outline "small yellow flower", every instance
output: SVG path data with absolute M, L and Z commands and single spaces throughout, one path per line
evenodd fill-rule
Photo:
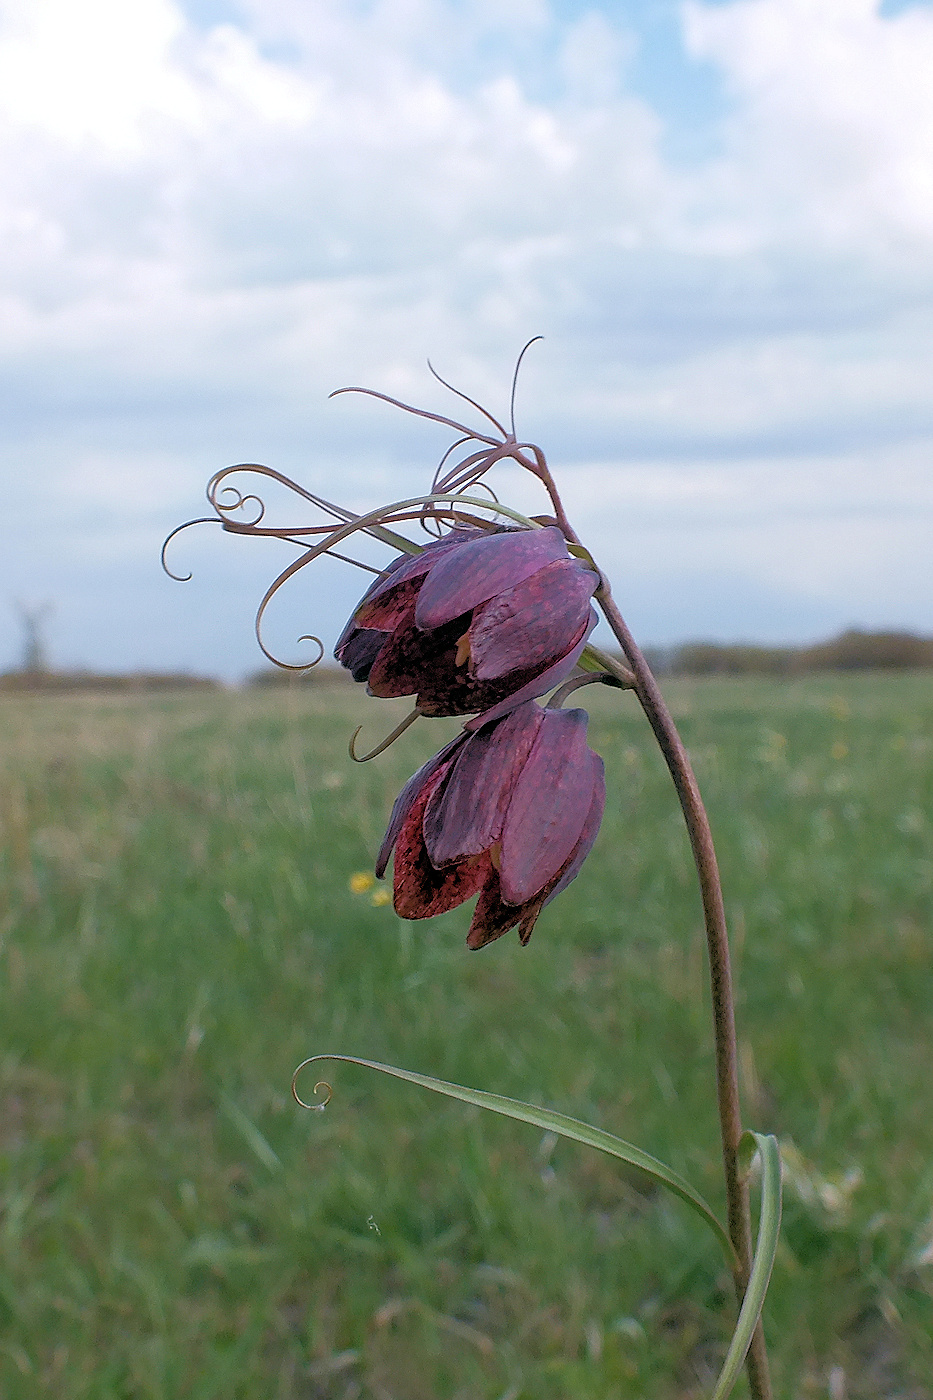
M 350 877 L 349 884 L 350 890 L 355 894 L 360 894 L 365 893 L 372 888 L 375 883 L 375 877 L 370 871 L 363 871 L 355 873 Z
M 831 752 L 833 759 L 839 761 L 847 757 L 849 750 L 848 745 L 840 741 L 838 741 L 833 744 Z
M 370 899 L 372 906 L 377 907 L 384 907 L 392 903 L 392 895 L 389 890 L 382 888 L 373 892 Z

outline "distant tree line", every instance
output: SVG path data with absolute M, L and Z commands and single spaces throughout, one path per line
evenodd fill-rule
M 659 673 L 675 675 L 767 675 L 788 677 L 822 671 L 898 670 L 933 668 L 933 638 L 905 632 L 884 631 L 874 632 L 850 629 L 833 639 L 806 647 L 768 647 L 757 645 L 693 642 L 670 648 L 653 650 L 648 657 Z
M 649 663 L 659 675 L 712 676 L 765 675 L 787 677 L 826 671 L 903 670 L 933 668 L 933 638 L 905 632 L 873 632 L 851 629 L 828 641 L 805 647 L 769 647 L 757 645 L 692 642 L 669 648 L 646 648 Z M 63 671 L 25 668 L 0 674 L 0 693 L 49 693 L 104 692 L 129 693 L 219 689 L 223 684 L 218 679 L 182 673 L 142 672 L 110 674 L 87 671 Z M 338 666 L 323 664 L 302 673 L 270 667 L 254 673 L 245 681 L 249 688 L 342 686 L 352 684 L 349 673 Z
M 15 693 L 54 693 L 99 692 L 137 693 L 186 689 L 213 690 L 220 688 L 220 682 L 213 678 L 196 676 L 186 673 L 153 673 L 143 672 L 108 674 L 88 671 L 27 670 L 23 669 L 0 674 L 0 692 Z

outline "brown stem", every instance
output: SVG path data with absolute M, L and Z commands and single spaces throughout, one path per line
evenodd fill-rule
M 699 877 L 708 948 L 712 995 L 718 1102 L 726 1190 L 729 1233 L 740 1264 L 733 1275 L 740 1304 L 746 1290 L 752 1259 L 751 1227 L 748 1185 L 739 1168 L 738 1149 L 742 1133 L 739 1098 L 736 1034 L 727 928 L 717 861 L 708 819 L 685 747 L 649 667 L 610 594 L 608 584 L 603 580 L 596 597 L 636 677 L 636 691 L 668 766 L 680 800 Z M 759 1319 L 746 1364 L 753 1400 L 772 1400 L 763 1328 Z
M 566 513 L 554 480 L 543 452 L 536 444 L 515 444 L 510 454 L 519 464 L 541 480 L 551 500 L 554 509 L 556 522 L 567 540 L 572 543 L 580 543 L 579 539 L 572 527 Z M 526 452 L 531 452 L 533 460 L 527 458 Z

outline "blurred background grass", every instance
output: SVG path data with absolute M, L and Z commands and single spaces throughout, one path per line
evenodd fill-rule
M 288 689 L 234 693 L 4 697 L 0 713 L 3 910 L 0 1009 L 0 1393 L 6 1398 L 244 1400 L 539 1400 L 698 1396 L 708 1391 L 730 1331 L 730 1284 L 713 1240 L 678 1201 L 652 1193 L 595 1153 L 346 1066 L 329 1069 L 335 1095 L 325 1114 L 304 1113 L 288 1097 L 292 1068 L 311 1053 L 342 1050 L 555 1107 L 617 1132 L 674 1165 L 717 1205 L 721 1200 L 703 935 L 690 856 L 670 782 L 632 697 L 587 692 L 592 743 L 606 758 L 610 793 L 601 837 L 576 884 L 544 913 L 525 951 L 511 934 L 480 954 L 464 949 L 468 908 L 422 924 L 404 925 L 365 880 L 400 783 L 456 729 L 456 721 L 417 725 L 382 758 L 358 769 L 345 756 L 356 723 L 376 742 L 405 710 L 346 689 Z M 735 951 L 746 1120 L 781 1137 L 788 1170 L 785 1228 L 766 1316 L 778 1396 L 933 1396 L 933 686 L 920 674 L 672 681 L 666 687 L 697 766 L 719 847 Z

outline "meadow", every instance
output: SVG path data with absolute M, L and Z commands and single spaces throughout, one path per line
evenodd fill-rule
M 606 758 L 610 797 L 598 844 L 573 887 L 545 911 L 526 950 L 512 933 L 478 954 L 464 949 L 469 910 L 406 925 L 366 878 L 400 782 L 456 729 L 456 721 L 422 722 L 376 762 L 354 768 L 345 754 L 350 731 L 375 743 L 405 710 L 350 689 L 305 688 L 143 696 L 4 697 L 0 703 L 0 877 L 0 1394 L 7 1400 L 677 1400 L 707 1395 L 731 1328 L 730 1282 L 713 1238 L 678 1200 L 651 1192 L 607 1157 L 350 1066 L 328 1067 L 334 1097 L 323 1114 L 299 1110 L 288 1094 L 293 1067 L 316 1051 L 363 1055 L 553 1107 L 604 1126 L 671 1163 L 718 1207 L 722 1203 L 703 934 L 692 864 L 670 781 L 632 696 L 585 691 L 593 744 Z M 665 688 L 694 758 L 717 840 L 734 946 L 745 1120 L 781 1138 L 787 1174 L 784 1230 L 765 1316 L 777 1396 L 791 1400 L 933 1397 L 933 679 L 917 674 L 669 682 Z

